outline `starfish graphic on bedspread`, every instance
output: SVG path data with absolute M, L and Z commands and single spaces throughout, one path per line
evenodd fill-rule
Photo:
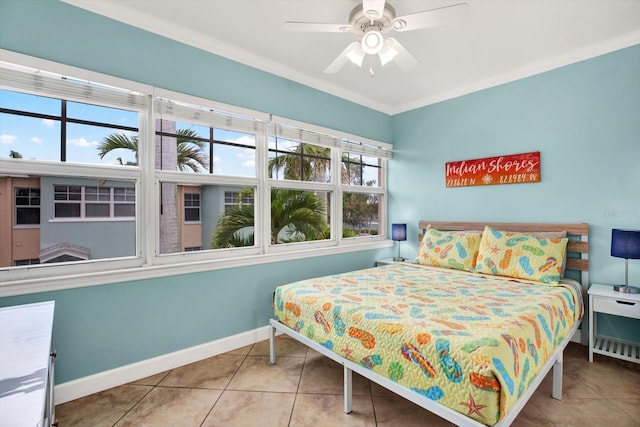
M 469 395 L 469 402 L 460 402 L 461 405 L 465 406 L 469 409 L 467 415 L 469 416 L 475 413 L 476 414 L 481 417 L 483 417 L 483 416 L 480 412 L 480 410 L 486 407 L 486 405 L 477 404 L 474 399 L 473 396 Z

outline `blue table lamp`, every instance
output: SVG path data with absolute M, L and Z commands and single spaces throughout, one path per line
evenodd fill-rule
M 640 288 L 628 286 L 628 259 L 640 259 L 640 230 L 632 230 L 612 229 L 611 248 L 611 256 L 625 259 L 625 286 L 614 286 L 614 290 L 621 293 L 630 293 L 635 294 L 640 293 Z
M 398 253 L 397 257 L 394 257 L 393 261 L 405 261 L 400 255 L 400 241 L 404 241 L 407 240 L 407 235 L 406 224 L 392 224 L 392 237 L 391 235 L 393 241 L 397 242 L 398 249 Z

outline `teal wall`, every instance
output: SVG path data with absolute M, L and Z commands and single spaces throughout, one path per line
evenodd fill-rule
M 55 299 L 55 337 L 58 354 L 56 365 L 56 383 L 62 383 L 110 369 L 265 326 L 272 314 L 271 295 L 277 285 L 300 279 L 374 266 L 375 259 L 391 257 L 392 249 L 312 258 L 278 263 L 137 281 L 0 299 L 0 306 L 4 306 Z M 290 81 L 53 0 L 0 0 L 0 48 L 9 50 L 160 87 L 335 129 L 387 142 L 391 141 L 391 117 L 384 114 Z
M 640 228 L 640 45 L 631 47 L 514 82 L 393 116 L 394 156 L 389 169 L 390 216 L 393 221 L 417 224 L 418 219 L 476 221 L 585 222 L 590 224 L 590 283 L 624 283 L 624 260 L 610 257 L 611 228 Z M 541 183 L 452 188 L 445 188 L 445 162 L 527 152 L 541 151 Z M 640 321 L 625 321 L 609 316 L 599 324 L 610 334 L 640 341 Z M 640 260 L 629 260 L 629 281 L 640 286 Z M 409 232 L 411 239 L 406 246 L 417 250 L 416 233 Z

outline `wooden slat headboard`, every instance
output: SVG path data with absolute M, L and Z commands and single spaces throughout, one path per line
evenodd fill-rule
M 568 254 L 574 254 L 566 259 L 566 269 L 571 270 L 576 270 L 581 272 L 583 286 L 588 286 L 588 271 L 589 267 L 588 258 L 589 246 L 588 241 L 589 225 L 585 223 L 527 223 L 473 222 L 455 222 L 429 221 L 421 220 L 419 223 L 420 234 L 418 235 L 421 242 L 423 234 L 429 224 L 436 229 L 448 231 L 483 230 L 486 225 L 499 230 L 522 233 L 543 232 L 555 232 L 566 231 L 569 238 L 567 249 Z

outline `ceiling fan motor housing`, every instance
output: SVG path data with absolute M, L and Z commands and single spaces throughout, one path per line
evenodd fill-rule
M 361 4 L 357 6 L 351 11 L 349 18 L 350 31 L 358 35 L 363 35 L 368 31 L 378 30 L 383 35 L 391 31 L 393 27 L 392 27 L 396 14 L 395 9 L 390 4 L 385 3 L 384 11 L 382 16 L 373 20 L 366 16 Z

